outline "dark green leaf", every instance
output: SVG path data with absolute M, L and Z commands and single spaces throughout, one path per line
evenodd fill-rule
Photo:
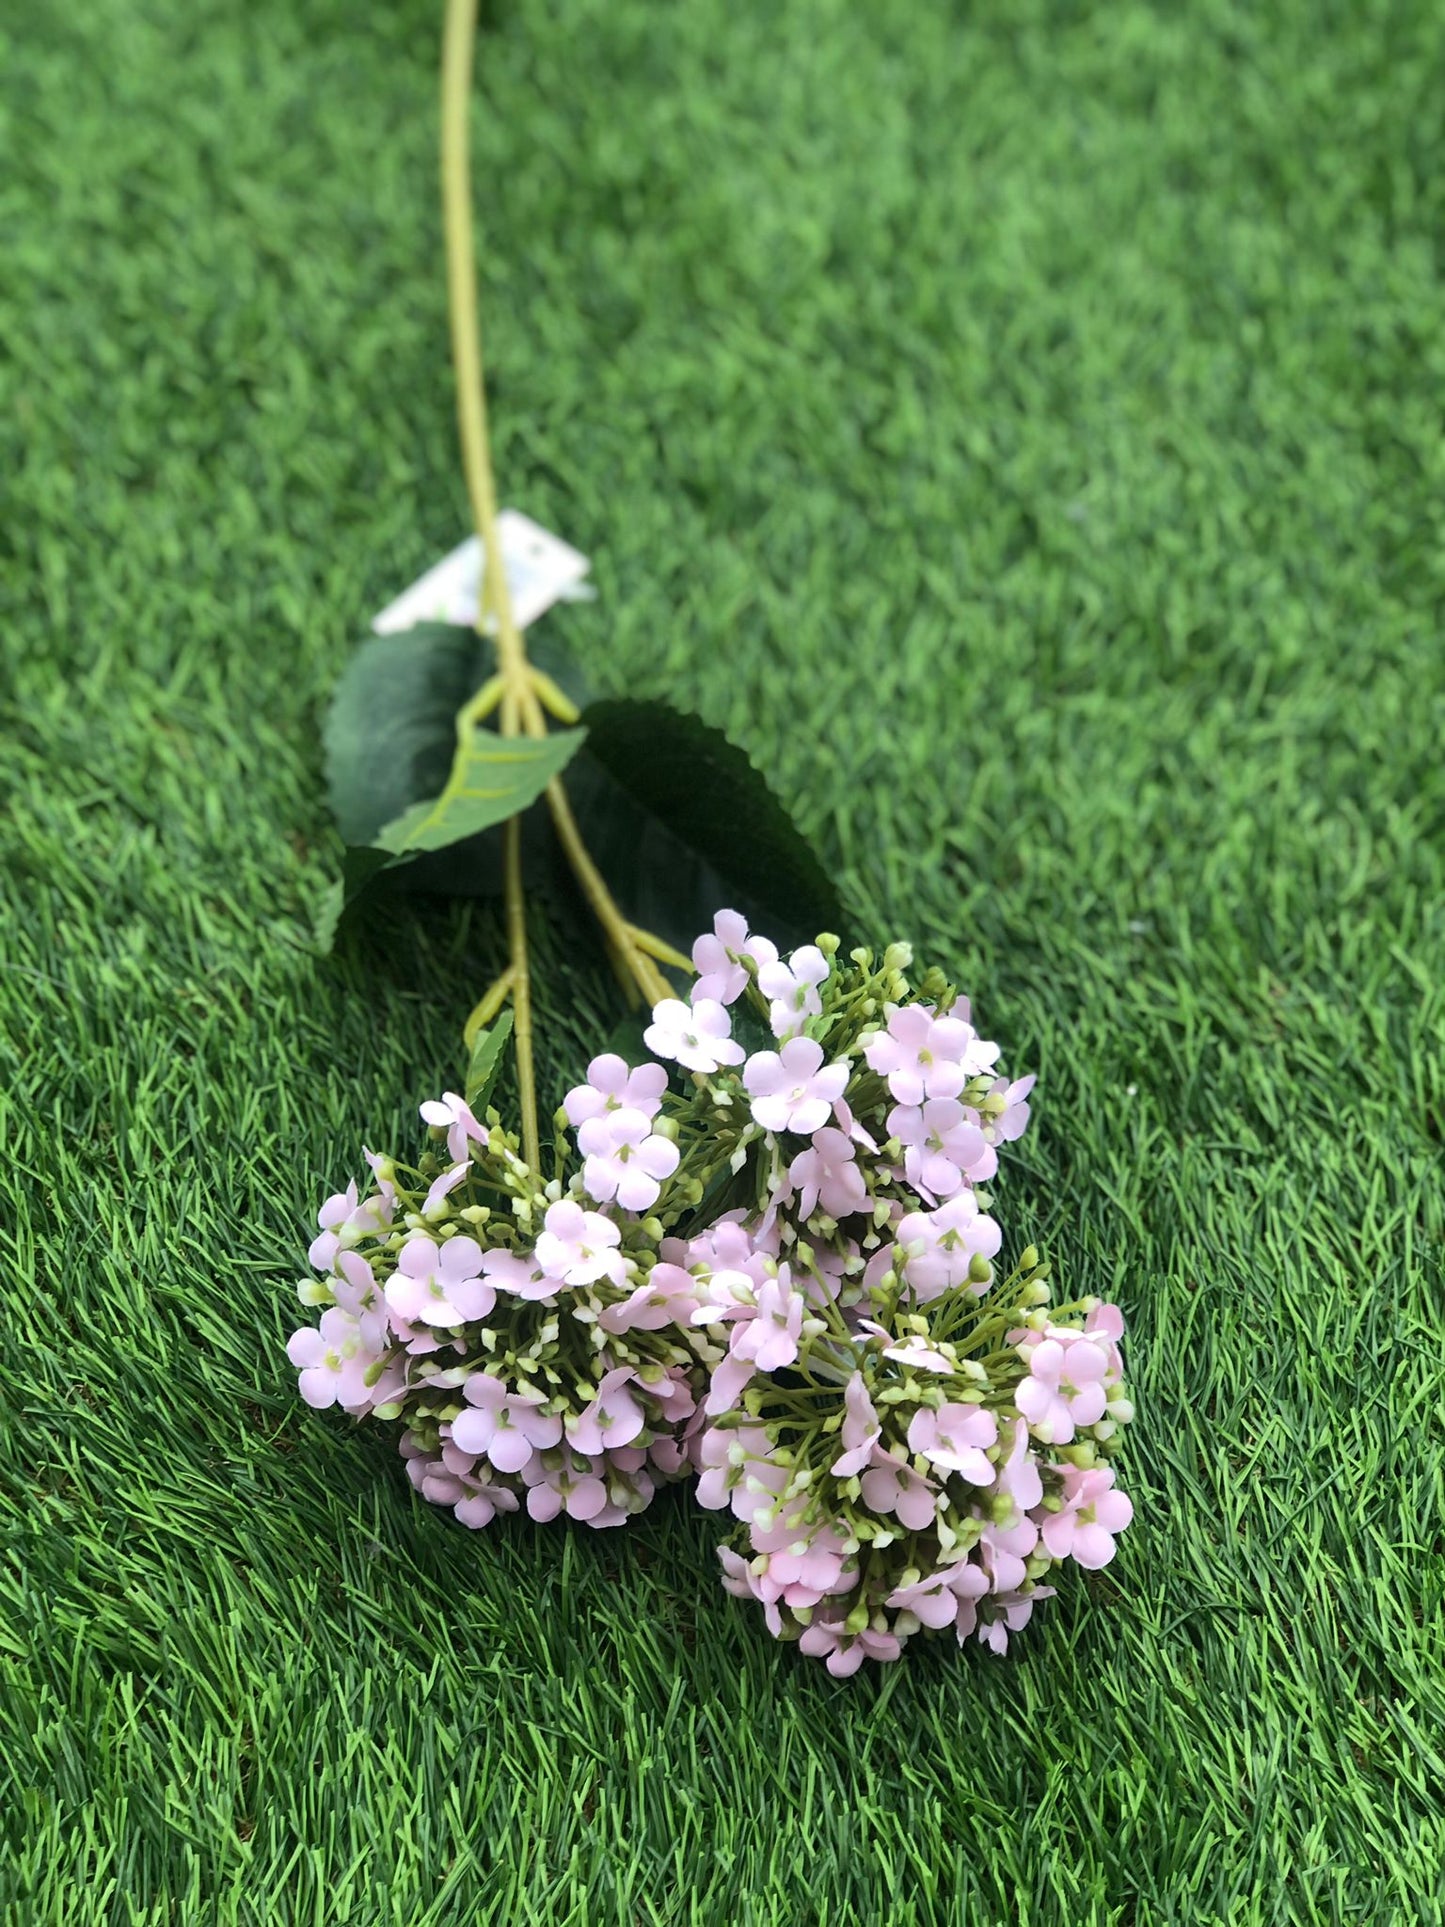
M 568 781 L 584 836 L 626 915 L 684 949 L 722 906 L 736 907 L 765 931 L 784 941 L 832 928 L 843 935 L 844 911 L 830 876 L 746 753 L 697 716 L 657 701 L 610 700 L 592 704 L 584 714 L 589 746 Z
M 396 867 L 397 859 L 382 850 L 365 846 L 348 848 L 344 855 L 342 876 L 329 885 L 318 907 L 314 922 L 315 940 L 324 953 L 333 948 L 338 932 L 347 913 L 365 896 L 369 894 L 383 872 Z
M 644 1032 L 651 1020 L 649 1011 L 632 1010 L 616 1023 L 598 1049 L 599 1054 L 609 1053 L 622 1057 L 629 1066 L 635 1068 L 652 1060 L 644 1039 Z
M 501 1068 L 504 1049 L 513 1028 L 513 1012 L 505 1008 L 490 1027 L 479 1031 L 472 1045 L 466 1081 L 465 1098 L 472 1110 L 482 1110 L 488 1101 Z

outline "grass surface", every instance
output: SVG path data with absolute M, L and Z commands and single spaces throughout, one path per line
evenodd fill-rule
M 454 1076 L 457 1026 L 500 948 L 487 913 L 444 910 L 325 963 L 308 947 L 309 910 L 339 858 L 322 799 L 317 719 L 368 616 L 465 531 L 446 356 L 434 166 L 436 6 L 416 0 L 104 0 L 65 10 L 0 0 L 4 890 L 0 1007 L 0 1283 L 5 1309 L 0 1899 L 16 1927 L 242 1922 L 718 1927 L 1436 1922 L 1442 1918 L 1442 1137 L 1445 1133 L 1445 335 L 1445 16 L 1432 4 L 1072 5 L 825 0 L 496 0 L 485 41 L 478 143 L 497 450 L 505 495 L 593 555 L 601 599 L 551 616 L 606 690 L 678 694 L 750 746 L 838 869 L 861 919 L 949 966 L 1017 1067 L 1041 1072 L 1037 1121 L 999 1195 L 1014 1250 L 1038 1231 L 1071 1284 L 1123 1300 L 1141 1414 L 1124 1471 L 1140 1516 L 1108 1573 L 1066 1587 L 1004 1662 L 932 1642 L 849 1684 L 775 1646 L 714 1581 L 712 1521 L 672 1494 L 624 1536 L 509 1525 L 472 1537 L 412 1498 L 387 1444 L 301 1410 L 282 1351 L 309 1213 L 368 1143 L 407 1141 L 418 1101 Z M 581 1057 L 600 980 L 549 977 L 550 1092 Z

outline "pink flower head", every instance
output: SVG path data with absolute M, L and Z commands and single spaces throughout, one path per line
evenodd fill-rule
M 1083 1329 L 1083 1336 L 1106 1353 L 1108 1363 L 1104 1380 L 1106 1391 L 1112 1389 L 1123 1377 L 1123 1364 L 1119 1348 L 1125 1329 L 1123 1316 L 1118 1307 L 1101 1301 L 1088 1312 Z
M 1096 1341 L 1116 1344 L 1123 1339 L 1125 1323 L 1121 1310 L 1115 1305 L 1100 1301 L 1093 1306 L 1086 1317 L 1084 1328 L 1085 1334 Z
M 619 1248 L 620 1228 L 600 1213 L 586 1211 L 572 1199 L 563 1199 L 549 1205 L 536 1249 L 537 1262 L 546 1278 L 576 1287 L 594 1283 L 605 1277 L 620 1286 L 626 1278 L 626 1262 Z
M 725 1323 L 737 1318 L 754 1316 L 757 1306 L 757 1293 L 771 1274 L 765 1270 L 756 1278 L 751 1271 L 717 1269 L 695 1282 L 696 1303 L 690 1322 L 695 1326 Z
M 768 1457 L 769 1443 L 764 1436 L 748 1439 L 752 1447 L 742 1479 L 730 1488 L 730 1499 L 734 1517 L 753 1527 L 763 1514 L 771 1516 L 790 1478 L 789 1470 Z M 741 1440 L 749 1436 L 742 1427 L 733 1436 Z
M 453 1508 L 459 1523 L 476 1530 L 489 1524 L 498 1512 L 516 1512 L 518 1505 L 516 1494 L 506 1487 L 492 1485 L 475 1474 L 473 1463 L 444 1449 L 441 1461 L 419 1450 L 408 1436 L 403 1435 L 400 1446 L 411 1482 L 430 1503 Z
M 557 1281 L 543 1274 L 534 1252 L 515 1252 L 505 1247 L 494 1247 L 484 1252 L 482 1262 L 484 1274 L 495 1289 L 508 1293 L 525 1301 L 539 1301 L 556 1295 Z
M 909 1465 L 875 1447 L 874 1462 L 861 1478 L 861 1494 L 865 1503 L 876 1513 L 895 1513 L 901 1524 L 911 1530 L 922 1530 L 934 1521 L 936 1507 L 935 1490 L 930 1481 L 918 1473 Z
M 750 1361 L 759 1370 L 772 1373 L 796 1361 L 805 1301 L 801 1294 L 792 1289 L 785 1265 L 776 1277 L 767 1279 L 758 1290 L 755 1317 L 734 1325 L 729 1344 L 733 1355 Z
M 459 1450 L 475 1458 L 485 1455 L 495 1469 L 506 1474 L 520 1471 L 535 1452 L 556 1446 L 564 1435 L 561 1418 L 538 1410 L 544 1401 L 539 1393 L 509 1393 L 501 1379 L 485 1373 L 473 1373 L 464 1387 L 469 1406 L 451 1422 L 450 1439 Z
M 529 1515 L 538 1522 L 551 1521 L 564 1511 L 570 1517 L 579 1521 L 601 1523 L 609 1505 L 607 1489 L 602 1478 L 591 1472 L 582 1470 L 571 1454 L 563 1452 L 561 1464 L 548 1466 L 535 1454 L 522 1469 L 522 1477 L 528 1488 L 526 1502 Z
M 833 1107 L 834 1117 L 838 1126 L 852 1142 L 875 1154 L 878 1150 L 877 1142 L 856 1120 L 846 1100 L 840 1097 Z
M 421 1208 L 421 1216 L 429 1217 L 438 1209 L 446 1197 L 467 1177 L 470 1167 L 469 1161 L 465 1160 L 446 1169 L 434 1180 L 427 1193 Z
M 722 1002 L 700 997 L 690 1006 L 677 999 L 663 999 L 653 1008 L 653 1021 L 644 1034 L 644 1042 L 656 1057 L 676 1061 L 696 1073 L 712 1073 L 727 1065 L 742 1063 L 744 1049 L 732 1039 L 729 1015 Z
M 1113 1489 L 1115 1474 L 1111 1467 L 1083 1469 L 1068 1465 L 1064 1470 L 1063 1510 L 1045 1514 L 1038 1522 L 1044 1547 L 1056 1560 L 1071 1557 L 1088 1571 L 1100 1569 L 1112 1560 L 1115 1550 L 1114 1535 L 1130 1525 L 1134 1509 L 1128 1496 Z
M 833 1475 L 840 1478 L 856 1476 L 870 1463 L 881 1434 L 881 1424 L 868 1392 L 862 1372 L 854 1371 L 844 1393 L 845 1414 L 840 1435 L 844 1450 L 830 1467 Z
M 323 1271 L 330 1270 L 340 1245 L 340 1234 L 357 1205 L 357 1186 L 353 1179 L 345 1191 L 328 1197 L 317 1212 L 317 1221 L 321 1233 L 311 1244 L 308 1254 L 310 1261 L 316 1269 Z
M 464 1479 L 460 1481 L 462 1492 L 453 1504 L 453 1511 L 459 1523 L 471 1529 L 480 1529 L 491 1523 L 498 1513 L 513 1513 L 519 1508 L 516 1494 L 506 1487 Z
M 759 1576 L 758 1595 L 763 1601 L 781 1599 L 793 1607 L 811 1607 L 827 1594 L 845 1589 L 844 1575 L 848 1557 L 843 1539 L 837 1531 L 827 1526 L 802 1531 L 791 1519 L 781 1519 L 765 1529 L 755 1525 L 749 1536 L 756 1552 L 766 1556 L 766 1570 Z
M 733 1349 L 713 1368 L 704 1409 L 708 1417 L 717 1417 L 735 1408 L 743 1392 L 755 1374 L 757 1368 L 755 1359 Z
M 890 1135 L 905 1147 L 905 1172 L 910 1184 L 935 1199 L 951 1197 L 965 1182 L 982 1183 L 997 1170 L 997 1157 L 974 1118 L 974 1114 L 954 1099 L 928 1099 L 920 1106 L 898 1106 L 891 1111 L 886 1122 Z
M 973 1256 L 980 1255 L 991 1260 L 1001 1247 L 1001 1230 L 993 1219 L 981 1213 L 972 1190 L 964 1189 L 931 1212 L 912 1212 L 903 1217 L 897 1226 L 894 1262 L 918 1301 L 927 1303 L 944 1292 L 967 1284 Z M 986 1282 L 971 1287 L 979 1296 L 987 1287 Z
M 365 1344 L 360 1321 L 340 1306 L 329 1307 L 322 1315 L 319 1328 L 303 1327 L 294 1333 L 286 1346 L 289 1360 L 299 1371 L 299 1391 L 308 1405 L 321 1410 L 335 1403 L 350 1409 L 382 1403 L 400 1387 L 400 1376 L 368 1386 L 366 1377 L 382 1356 L 380 1348 Z
M 991 1522 L 984 1525 L 979 1535 L 976 1550 L 993 1592 L 1008 1592 L 1024 1585 L 1027 1575 L 1026 1562 L 1038 1544 L 1038 1529 L 1032 1519 L 1022 1518 L 1011 1524 Z
M 1027 1100 L 1037 1080 L 1035 1074 L 1010 1082 L 998 1079 L 992 1087 L 992 1094 L 1003 1094 L 1005 1105 L 1004 1110 L 983 1127 L 992 1142 L 1005 1142 L 1017 1140 L 1027 1128 L 1030 1115 L 1030 1107 Z
M 306 1254 L 318 1272 L 328 1272 L 335 1263 L 335 1255 L 362 1237 L 374 1236 L 390 1224 L 396 1185 L 382 1184 L 379 1192 L 356 1202 L 356 1184 L 354 1178 L 346 1189 L 333 1194 L 316 1214 L 316 1224 L 322 1228 L 318 1237 L 314 1237 Z
M 429 1126 L 446 1129 L 449 1156 L 453 1163 L 468 1160 L 470 1139 L 486 1144 L 489 1132 L 477 1119 L 462 1097 L 455 1092 L 445 1092 L 443 1100 L 429 1100 L 420 1106 L 421 1117 Z
M 999 1465 L 995 1493 L 1009 1500 L 1012 1507 L 1011 1520 L 1016 1521 L 1041 1503 L 1043 1495 L 1042 1480 L 1026 1423 L 1020 1418 L 1014 1422 L 1013 1442 L 1007 1458 Z
M 766 938 L 750 934 L 745 919 L 734 910 L 720 910 L 715 917 L 713 934 L 700 935 L 693 945 L 692 961 L 699 974 L 692 988 L 693 1001 L 708 1000 L 730 1006 L 746 990 L 749 974 L 742 960 L 750 957 L 760 968 L 774 963 L 778 954 L 775 946 Z
M 1035 1604 L 1054 1595 L 1054 1588 L 1035 1585 L 1028 1593 L 1010 1592 L 995 1597 L 990 1603 L 995 1617 L 980 1621 L 974 1611 L 961 1611 L 958 1626 L 959 1645 L 976 1629 L 979 1640 L 1001 1657 L 1006 1651 L 1010 1634 L 1022 1630 L 1031 1617 Z
M 1107 1394 L 1104 1381 L 1110 1360 L 1104 1349 L 1080 1335 L 1071 1335 L 1068 1342 L 1051 1336 L 1019 1351 L 1026 1353 L 1030 1373 L 1015 1389 L 1015 1404 L 1038 1438 L 1048 1444 L 1066 1444 L 1074 1438 L 1076 1427 L 1091 1425 L 1104 1416 Z
M 495 1292 L 491 1284 L 478 1276 L 484 1263 L 481 1248 L 470 1237 L 458 1236 L 441 1245 L 425 1234 L 413 1234 L 401 1248 L 396 1270 L 387 1282 L 385 1296 L 392 1311 L 401 1321 L 421 1321 L 435 1327 L 451 1329 L 487 1316 L 495 1303 Z
M 934 1572 L 909 1585 L 895 1588 L 883 1602 L 891 1609 L 911 1611 L 926 1626 L 937 1630 L 955 1623 L 959 1601 L 948 1585 L 946 1572 Z
M 676 1170 L 679 1160 L 678 1146 L 666 1136 L 651 1133 L 649 1117 L 641 1111 L 625 1107 L 586 1121 L 579 1132 L 579 1145 L 587 1153 L 582 1182 L 589 1196 L 601 1204 L 614 1200 L 624 1209 L 641 1212 L 650 1209 L 660 1196 L 661 1182 Z
M 771 1024 L 775 1037 L 787 1038 L 800 1033 L 808 1016 L 821 1014 L 822 1005 L 819 988 L 831 973 L 828 960 L 816 946 L 806 945 L 794 951 L 787 962 L 775 961 L 760 968 L 758 974 L 759 989 L 771 1000 Z
M 604 1308 L 597 1320 L 603 1330 L 617 1334 L 633 1329 L 655 1331 L 674 1325 L 687 1325 L 696 1308 L 697 1282 L 690 1273 L 675 1264 L 660 1261 L 624 1301 Z
M 568 1443 L 573 1451 L 591 1458 L 606 1450 L 628 1445 L 644 1428 L 645 1416 L 630 1388 L 638 1380 L 635 1368 L 626 1365 L 604 1375 L 595 1396 L 583 1410 L 568 1422 Z
M 709 1509 L 719 1510 L 731 1504 L 733 1492 L 752 1471 L 763 1468 L 781 1474 L 778 1490 L 787 1478 L 779 1468 L 769 1466 L 767 1456 L 771 1444 L 761 1428 L 745 1425 L 735 1428 L 706 1426 L 695 1436 L 691 1460 L 699 1475 L 696 1496 L 700 1504 Z
M 686 1429 L 690 1434 L 701 1424 L 701 1415 L 688 1368 L 679 1364 L 668 1368 L 662 1380 L 648 1388 L 664 1422 L 672 1426 L 680 1426 L 687 1422 Z
M 642 1112 L 648 1120 L 655 1116 L 666 1088 L 667 1074 L 661 1065 L 651 1063 L 632 1070 L 618 1054 L 606 1053 L 593 1058 L 588 1066 L 586 1082 L 569 1091 L 564 1101 L 564 1107 L 569 1123 L 575 1128 L 613 1112 L 625 1109 Z
M 761 1237 L 755 1224 L 743 1221 L 743 1214 L 738 1213 L 724 1217 L 688 1241 L 679 1260 L 700 1274 L 731 1272 L 744 1272 L 754 1285 L 760 1285 L 771 1272 L 769 1260 L 777 1256 L 777 1239 Z
M 859 1319 L 858 1330 L 871 1337 L 883 1339 L 882 1355 L 906 1366 L 939 1373 L 951 1373 L 957 1370 L 957 1361 L 938 1348 L 926 1345 L 920 1340 L 896 1340 L 883 1325 L 874 1320 Z
M 870 1067 L 885 1078 L 894 1099 L 902 1105 L 919 1106 L 928 1098 L 957 1098 L 977 1066 L 980 1048 L 997 1053 L 997 1046 L 981 1046 L 970 1024 L 956 1016 L 938 1017 L 929 1005 L 913 1004 L 904 1006 L 888 1005 L 886 1029 L 866 1046 L 864 1054 Z
M 732 1409 L 757 1370 L 775 1371 L 796 1360 L 806 1304 L 805 1295 L 793 1287 L 788 1266 L 784 1263 L 755 1286 L 744 1273 L 715 1273 L 706 1286 L 707 1300 L 692 1317 L 692 1324 L 731 1323 L 728 1355 L 713 1369 L 705 1410 L 713 1418 Z
M 798 1641 L 800 1653 L 825 1658 L 829 1674 L 839 1678 L 852 1676 L 868 1658 L 881 1662 L 895 1662 L 901 1655 L 902 1643 L 897 1637 L 868 1628 L 855 1636 L 844 1633 L 842 1621 L 831 1621 L 815 1616 Z
M 765 1131 L 791 1131 L 810 1136 L 825 1126 L 833 1105 L 842 1096 L 848 1080 L 848 1065 L 842 1061 L 824 1067 L 823 1047 L 813 1039 L 799 1036 L 784 1042 L 779 1052 L 758 1052 L 747 1060 L 742 1079 L 750 1097 L 752 1117 Z
M 390 1334 L 385 1302 L 371 1266 L 361 1254 L 354 1250 L 344 1250 L 338 1253 L 335 1272 L 330 1281 L 333 1296 L 337 1304 L 358 1320 L 362 1345 L 378 1355 L 387 1345 Z
M 981 1487 L 994 1484 L 995 1468 L 986 1451 L 997 1442 L 997 1425 L 993 1414 L 974 1404 L 948 1402 L 935 1411 L 924 1408 L 916 1412 L 907 1431 L 910 1451 L 920 1454 L 941 1471 L 957 1473 L 970 1483 Z
M 978 1598 L 988 1591 L 988 1577 L 979 1566 L 968 1559 L 925 1575 L 909 1586 L 896 1588 L 884 1602 L 889 1608 L 912 1611 L 922 1624 L 936 1630 L 956 1624 L 961 1602 Z
M 757 1577 L 753 1572 L 751 1562 L 733 1548 L 719 1545 L 717 1552 L 723 1571 L 722 1583 L 725 1590 L 736 1597 L 760 1599 Z M 770 1628 L 777 1637 L 781 1630 L 781 1618 L 774 1613 L 773 1618 L 777 1621 L 776 1630 L 771 1619 Z
M 798 1154 L 789 1166 L 788 1177 L 799 1193 L 799 1214 L 805 1222 L 819 1208 L 837 1220 L 862 1208 L 867 1199 L 866 1182 L 856 1160 L 852 1143 L 841 1129 L 826 1127 L 815 1131 L 808 1148 Z

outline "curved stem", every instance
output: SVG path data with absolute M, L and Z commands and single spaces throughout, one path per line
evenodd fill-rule
M 441 169 L 451 337 L 464 474 L 485 559 L 485 593 L 496 619 L 496 643 L 501 673 L 514 688 L 524 679 L 527 659 L 513 614 L 497 528 L 496 495 L 491 466 L 477 299 L 470 182 L 468 124 L 473 69 L 477 0 L 448 0 L 443 43 Z
M 525 918 L 525 903 L 521 885 L 521 819 L 513 816 L 504 826 L 506 878 L 506 902 L 512 977 L 510 990 L 515 1020 L 514 1034 L 520 1098 L 520 1123 L 524 1159 L 534 1172 L 540 1169 L 540 1149 L 532 1040 L 530 978 Z
M 447 0 L 442 58 L 441 170 L 451 337 L 463 463 L 468 492 L 485 559 L 484 598 L 477 626 L 494 636 L 499 669 L 462 713 L 469 726 L 497 707 L 501 735 L 546 735 L 546 710 L 563 721 L 576 721 L 577 711 L 558 687 L 530 664 L 512 606 L 498 532 L 496 494 L 490 455 L 477 294 L 469 158 L 468 124 L 475 49 L 477 0 Z M 560 780 L 547 787 L 556 830 L 581 886 L 603 928 L 613 961 L 651 1004 L 672 995 L 655 959 L 689 970 L 690 962 L 624 919 L 584 846 Z M 515 1045 L 520 1089 L 524 1154 L 535 1169 L 538 1162 L 537 1111 L 519 819 L 505 825 L 505 899 L 511 961 L 506 977 L 515 1012 Z
M 673 993 L 655 964 L 636 943 L 630 927 L 619 912 L 584 845 L 564 789 L 559 779 L 554 778 L 547 787 L 547 797 L 556 830 L 582 889 L 614 947 L 627 964 L 649 1005 L 670 997 Z
M 485 629 L 485 610 L 491 610 L 499 670 L 462 713 L 470 725 L 499 703 L 501 733 L 543 735 L 546 725 L 530 681 L 524 644 L 514 618 L 497 525 L 496 494 L 490 458 L 476 283 L 470 180 L 468 126 L 475 43 L 476 0 L 448 0 L 443 43 L 441 133 L 441 169 L 451 335 L 464 473 L 485 560 L 484 597 L 477 624 Z M 508 977 L 515 1021 L 514 1032 L 524 1158 L 536 1170 L 540 1159 L 519 819 L 513 818 L 504 827 L 505 901 L 510 954 Z

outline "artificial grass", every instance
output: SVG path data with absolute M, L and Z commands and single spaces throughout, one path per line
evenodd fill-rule
M 500 948 L 490 912 L 442 909 L 320 961 L 308 915 L 339 854 L 322 798 L 317 728 L 329 687 L 372 612 L 462 534 L 435 206 L 435 5 L 109 0 L 65 12 L 1 0 L 7 163 L 0 193 L 5 781 L 0 1216 L 6 1331 L 2 1901 L 10 1923 L 829 1923 L 1428 1923 L 1442 1918 L 1442 1174 L 1445 942 L 1441 263 L 1445 18 L 1431 5 L 987 5 L 496 0 L 484 40 L 477 144 L 497 451 L 505 495 L 593 555 L 600 601 L 549 616 L 607 690 L 678 694 L 754 750 L 837 869 L 862 922 L 947 964 L 1040 1099 L 998 1198 L 1014 1249 L 1037 1232 L 1068 1282 L 1125 1304 L 1140 1416 L 1123 1469 L 1140 1515 L 1108 1572 L 1068 1584 L 1002 1663 L 937 1642 L 845 1685 L 775 1645 L 714 1580 L 714 1521 L 670 1495 L 623 1535 L 509 1524 L 474 1537 L 412 1497 L 386 1444 L 300 1408 L 283 1352 L 308 1214 L 369 1143 L 404 1141 L 419 1101 L 453 1077 L 458 1023 Z M 548 974 L 549 1091 L 582 1059 L 605 982 Z

